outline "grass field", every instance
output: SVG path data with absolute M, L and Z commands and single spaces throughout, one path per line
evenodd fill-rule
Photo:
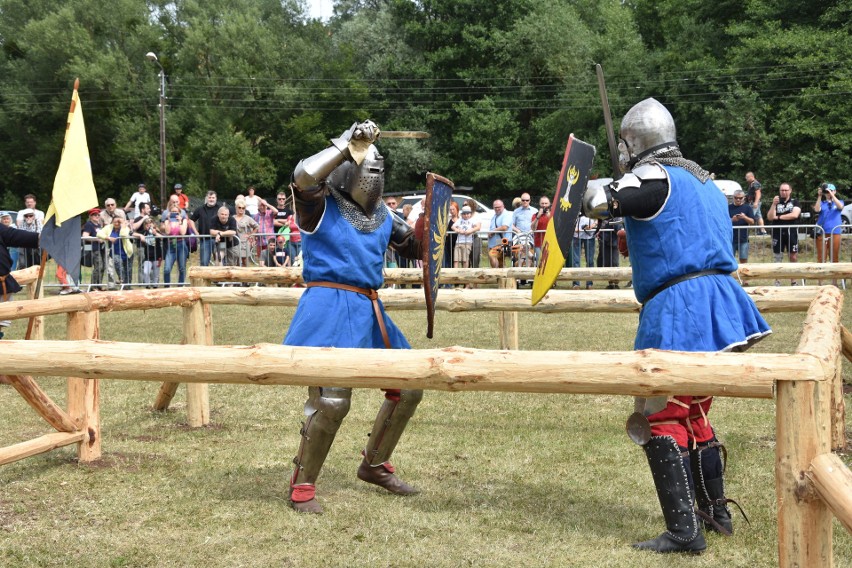
M 288 486 L 306 388 L 222 385 L 210 387 L 212 426 L 194 430 L 186 426 L 183 388 L 167 413 L 150 411 L 158 384 L 104 379 L 100 384 L 104 458 L 95 464 L 77 464 L 71 447 L 0 467 L 0 567 L 57 566 L 119 567 L 124 566 L 389 566 L 446 567 L 470 566 L 759 567 L 776 565 L 777 546 L 774 477 L 774 400 L 717 399 L 711 416 L 729 450 L 728 494 L 743 505 L 752 522 L 749 527 L 735 511 L 735 537 L 708 536 L 708 552 L 699 557 L 661 556 L 631 550 L 629 543 L 661 533 L 663 524 L 643 452 L 625 437 L 623 424 L 633 405 L 628 397 L 427 392 L 393 458 L 402 477 L 422 489 L 421 496 L 397 498 L 355 479 L 360 452 L 382 397 L 380 391 L 358 391 L 318 483 L 318 495 L 327 512 L 321 516 L 298 515 L 288 508 Z M 522 350 L 630 351 L 637 322 L 636 315 L 519 315 Z M 454 346 L 497 348 L 496 314 L 437 313 L 435 340 L 425 340 L 425 316 L 417 311 L 392 314 L 415 348 Z M 280 343 L 292 313 L 292 309 L 214 306 L 216 344 Z M 178 343 L 182 334 L 179 309 L 101 315 L 102 339 Z M 50 431 L 10 387 L 0 387 L 0 445 L 9 445 Z M 763 352 L 791 352 L 796 346 L 805 314 L 769 314 L 767 318 L 776 332 L 754 349 Z M 835 566 L 852 566 L 852 537 L 835 521 Z M 39 382 L 59 401 L 64 401 L 64 381 L 46 377 Z M 48 318 L 47 338 L 64 338 L 64 317 Z M 16 322 L 8 338 L 21 338 L 27 325 Z M 157 351 L 134 354 L 156 365 Z M 852 326 L 852 308 L 847 301 L 843 320 Z M 851 365 L 845 364 L 844 379 L 852 383 Z

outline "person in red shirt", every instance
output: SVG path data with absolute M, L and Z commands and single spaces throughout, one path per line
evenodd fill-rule
M 182 184 L 178 183 L 174 185 L 174 191 L 173 196 L 176 196 L 178 199 L 178 203 L 180 210 L 185 211 L 189 207 L 190 201 L 189 197 L 183 192 L 183 188 Z
M 543 245 L 546 228 L 552 216 L 550 208 L 551 204 L 548 197 L 542 196 L 539 201 L 539 210 L 532 218 L 531 226 L 534 233 L 535 265 L 537 266 L 540 259 L 541 249 Z

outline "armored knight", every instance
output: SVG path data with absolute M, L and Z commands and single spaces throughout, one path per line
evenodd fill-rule
M 772 331 L 742 288 L 730 275 L 738 268 L 731 247 L 732 228 L 724 195 L 703 168 L 682 156 L 677 143 L 674 120 L 666 108 L 651 97 L 633 106 L 624 117 L 620 127 L 619 161 L 626 174 L 609 185 L 587 190 L 582 203 L 587 215 L 595 218 L 624 217 L 636 298 L 642 305 L 634 349 L 652 348 L 683 351 L 742 351 Z M 654 539 L 634 544 L 635 548 L 660 552 L 702 553 L 706 545 L 701 526 L 730 535 L 733 528 L 724 490 L 722 448 L 707 417 L 713 397 L 677 396 L 635 399 L 636 412 L 627 420 L 629 437 L 644 447 L 666 524 L 667 530 Z M 692 503 L 697 497 L 698 513 Z
M 414 238 L 413 231 L 398 216 L 391 214 L 381 200 L 384 180 L 383 159 L 373 144 L 381 133 L 375 123 L 369 121 L 353 125 L 324 150 L 300 162 L 293 173 L 292 184 L 297 219 L 302 235 L 303 276 L 307 289 L 301 298 L 284 341 L 286 345 L 356 348 L 411 348 L 401 332 L 385 313 L 376 291 L 383 283 L 382 269 L 385 251 L 389 245 L 406 258 L 420 258 L 420 242 Z M 339 426 L 350 409 L 351 388 L 311 387 L 305 407 L 306 419 L 301 430 L 301 440 L 291 481 L 290 499 L 294 510 L 321 514 L 322 509 L 316 498 L 315 484 Z M 418 490 L 396 477 L 389 458 L 422 397 L 422 390 L 385 390 L 385 400 L 376 418 L 357 473 L 358 478 L 399 495 L 416 494 Z

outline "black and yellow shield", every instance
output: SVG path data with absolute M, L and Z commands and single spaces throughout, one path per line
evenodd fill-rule
M 426 193 L 424 200 L 424 226 L 422 247 L 423 253 L 423 278 L 427 312 L 427 337 L 431 339 L 433 335 L 435 304 L 438 291 L 438 279 L 443 260 L 445 246 L 450 216 L 450 205 L 454 188 L 453 182 L 434 173 L 427 173 Z
M 547 227 L 542 247 L 541 256 L 534 280 L 532 292 L 532 305 L 537 304 L 551 288 L 559 275 L 571 248 L 574 230 L 580 211 L 582 197 L 586 187 L 596 151 L 595 147 L 576 138 L 571 133 L 567 144 L 555 195 L 552 201 L 553 215 Z

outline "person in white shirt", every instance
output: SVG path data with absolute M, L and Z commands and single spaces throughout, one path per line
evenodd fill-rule
M 41 225 L 43 225 L 44 219 L 44 213 L 36 208 L 36 197 L 32 194 L 28 194 L 24 196 L 25 208 L 18 211 L 15 224 L 19 229 L 24 221 L 24 211 L 30 210 L 34 213 L 36 221 Z
M 149 193 L 147 193 L 147 189 L 144 183 L 138 185 L 137 190 L 131 197 L 124 209 L 128 214 L 128 218 L 131 220 L 139 216 L 139 205 L 142 203 L 151 203 L 151 197 Z M 133 213 L 129 213 L 132 209 Z
M 474 237 L 480 229 L 480 223 L 472 218 L 472 211 L 470 207 L 466 205 L 461 208 L 461 218 L 454 224 L 452 228 L 457 234 L 456 244 L 453 253 L 454 263 L 454 267 L 468 268 Z

